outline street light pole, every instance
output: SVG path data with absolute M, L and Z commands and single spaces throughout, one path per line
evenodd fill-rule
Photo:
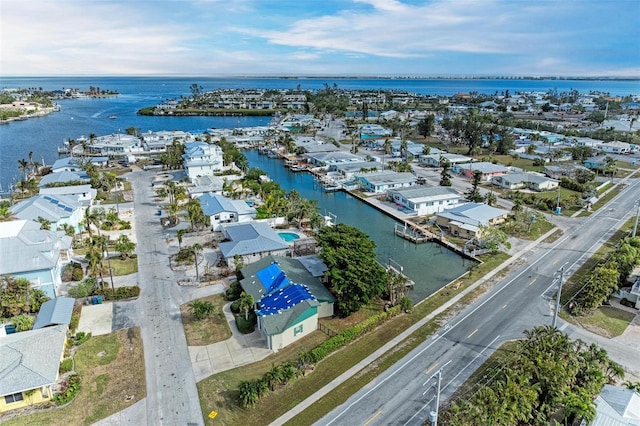
M 640 200 L 637 200 L 636 202 L 637 208 L 635 220 L 632 234 L 632 238 L 636 236 L 636 234 L 638 223 L 638 218 L 640 214 Z
M 432 426 L 437 426 L 438 422 L 438 414 L 440 397 L 441 385 L 442 370 L 452 361 L 450 359 L 428 379 L 424 382 L 423 386 L 430 382 L 433 378 L 437 376 L 436 400 L 435 405 L 435 409 L 430 412 L 430 419 Z M 428 390 L 428 389 L 423 392 L 423 397 Z
M 557 293 L 556 301 L 556 305 L 555 309 L 554 314 L 552 325 L 555 328 L 557 324 L 557 319 L 560 307 L 560 305 L 561 293 L 563 284 L 564 266 L 562 266 L 558 272 L 559 272 L 559 285 Z

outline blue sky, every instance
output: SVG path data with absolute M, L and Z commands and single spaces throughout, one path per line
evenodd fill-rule
M 421 0 L 120 0 L 0 0 L 0 75 L 174 75 L 197 76 L 306 75 L 363 75 L 454 76 L 494 75 L 559 76 L 623 76 L 640 77 L 640 0 L 453 0 L 443 1 Z

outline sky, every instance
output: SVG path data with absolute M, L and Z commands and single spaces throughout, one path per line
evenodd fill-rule
M 640 0 L 272 0 L 0 0 L 0 76 L 108 75 L 265 76 L 531 76 L 640 77 Z

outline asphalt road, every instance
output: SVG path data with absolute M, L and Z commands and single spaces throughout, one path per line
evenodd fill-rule
M 604 208 L 585 218 L 575 219 L 575 224 L 555 243 L 541 244 L 523 257 L 524 262 L 512 268 L 503 279 L 481 298 L 469 306 L 421 345 L 322 419 L 317 425 L 422 425 L 435 405 L 435 374 L 442 366 L 441 402 L 445 400 L 505 341 L 523 336 L 523 331 L 537 325 L 551 324 L 553 313 L 555 288 L 554 275 L 564 264 L 566 277 L 577 270 L 635 211 L 634 202 L 640 198 L 640 181 L 632 182 Z
M 130 173 L 128 177 L 134 191 L 138 262 L 139 267 L 138 282 L 141 289 L 137 315 L 139 320 L 144 348 L 147 392 L 146 413 L 147 425 L 204 425 L 195 381 L 179 309 L 181 295 L 168 264 L 168 245 L 165 240 L 163 229 L 155 213 L 157 204 L 153 200 L 154 195 L 151 186 L 151 182 L 156 173 L 152 171 Z

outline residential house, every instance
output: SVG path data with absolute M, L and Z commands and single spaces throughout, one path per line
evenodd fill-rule
M 476 171 L 480 171 L 482 176 L 482 181 L 489 182 L 494 177 L 509 174 L 510 169 L 502 165 L 489 162 L 479 162 L 477 163 L 473 163 L 457 164 L 452 166 L 452 171 L 465 177 L 472 179 Z
M 468 203 L 436 214 L 436 224 L 442 228 L 447 228 L 452 235 L 468 239 L 481 237 L 483 227 L 499 224 L 505 221 L 509 213 L 508 211 L 486 205 L 482 203 Z
M 378 124 L 359 124 L 358 129 L 359 139 L 363 141 L 371 139 L 383 139 L 392 136 L 392 130 L 384 127 Z
M 106 156 L 123 156 L 129 154 L 139 153 L 143 152 L 140 140 L 137 136 L 126 134 L 112 134 L 97 137 L 86 149 L 91 153 Z
M 608 384 L 605 384 L 600 394 L 595 400 L 596 410 L 596 414 L 593 420 L 588 423 L 591 426 L 636 426 L 640 425 L 640 393 L 633 389 L 627 389 Z M 582 421 L 581 426 L 588 426 L 586 421 Z
M 16 409 L 49 401 L 53 395 L 53 385 L 57 382 L 60 364 L 64 356 L 64 351 L 68 327 L 64 325 L 56 325 L 49 327 L 11 334 L 0 338 L 0 388 L 0 414 Z
M 40 188 L 39 193 L 41 195 L 48 195 L 52 197 L 66 196 L 69 197 L 76 198 L 82 206 L 88 206 L 92 204 L 97 195 L 97 190 L 87 183 L 83 185 L 74 185 L 64 186 L 44 187 Z
M 33 329 L 37 329 L 59 325 L 69 325 L 73 311 L 75 300 L 74 298 L 64 297 L 58 297 L 49 300 L 42 304 L 34 322 Z
M 393 189 L 410 187 L 416 185 L 416 178 L 412 173 L 406 172 L 399 173 L 392 171 L 379 171 L 381 172 L 363 173 L 358 173 L 354 174 L 354 178 L 363 191 L 367 192 L 380 193 L 386 192 L 388 190 Z
M 167 147 L 172 145 L 176 141 L 182 144 L 189 142 L 193 142 L 195 139 L 191 133 L 177 130 L 171 131 L 159 131 L 155 132 L 151 131 L 140 136 L 140 137 L 144 151 L 151 152 L 165 152 Z
M 25 199 L 10 207 L 10 210 L 16 218 L 26 220 L 35 221 L 37 222 L 40 217 L 50 222 L 50 227 L 51 231 L 55 231 L 63 229 L 64 224 L 70 225 L 77 233 L 83 229 L 80 224 L 84 216 L 85 206 L 79 201 L 77 196 L 71 195 L 46 195 L 42 194 Z M 54 190 L 60 188 L 42 188 L 46 190 Z
M 208 144 L 204 142 L 191 142 L 185 144 L 185 153 L 183 156 L 183 162 L 189 178 L 192 181 L 199 176 L 211 175 L 223 171 L 223 154 L 221 149 L 218 145 Z
M 370 161 L 366 162 L 352 162 L 340 164 L 335 164 L 330 166 L 329 172 L 336 172 L 340 173 L 343 177 L 349 178 L 353 177 L 357 173 L 361 173 L 367 171 L 371 172 L 381 170 L 383 169 L 383 164 L 379 162 L 375 161 Z
M 404 211 L 414 213 L 420 216 L 425 215 L 429 215 L 441 212 L 447 209 L 455 207 L 465 202 L 463 196 L 454 189 L 450 187 L 434 187 L 418 186 L 413 188 L 391 190 L 387 191 L 387 198 L 399 205 L 403 207 Z
M 187 189 L 191 198 L 196 198 L 205 194 L 222 194 L 223 189 L 224 185 L 224 181 L 221 177 L 210 175 L 206 175 L 204 176 L 200 176 L 192 179 L 192 184 Z
M 222 256 L 230 268 L 234 268 L 236 264 L 236 259 L 241 259 L 243 264 L 249 264 L 268 256 L 272 255 L 279 256 L 286 256 L 290 251 L 289 244 L 284 241 L 268 224 L 261 222 L 247 222 L 241 223 L 222 224 L 221 229 L 224 238 L 219 244 Z
M 57 173 L 65 171 L 84 173 L 81 162 L 78 158 L 74 157 L 65 157 L 55 161 L 51 168 L 51 173 Z M 106 167 L 108 164 L 108 157 L 90 157 L 88 161 L 98 167 Z
M 254 220 L 256 215 L 256 209 L 250 206 L 243 200 L 236 200 L 230 199 L 218 194 L 204 194 L 196 198 L 200 201 L 204 215 L 210 218 L 211 227 L 213 231 L 220 231 L 223 224 L 234 223 L 242 223 Z
M 0 222 L 0 260 L 0 275 L 8 275 L 17 278 L 24 278 L 30 281 L 33 287 L 42 290 L 50 298 L 56 297 L 56 289 L 61 283 L 61 273 L 64 265 L 70 261 L 72 256 L 71 239 L 62 232 L 57 232 L 42 230 L 39 223 L 27 220 L 13 220 L 15 221 Z
M 587 159 L 583 162 L 584 166 L 589 169 L 593 171 L 603 171 L 606 169 L 607 161 L 606 156 L 595 156 Z
M 559 181 L 545 176 L 543 174 L 532 172 L 525 172 L 521 173 L 512 173 L 505 175 L 493 177 L 491 180 L 492 184 L 501 188 L 510 190 L 527 189 L 540 192 L 556 190 L 559 186 Z
M 83 171 L 75 172 L 77 171 L 62 171 L 55 173 L 51 173 L 44 176 L 37 185 L 41 188 L 58 186 L 79 185 L 86 184 L 90 182 L 89 176 Z
M 630 153 L 631 149 L 631 145 L 629 143 L 618 141 L 610 141 L 612 142 L 602 143 L 598 145 L 598 149 L 599 149 L 606 154 L 626 154 Z
M 328 170 L 334 165 L 350 163 L 361 163 L 366 160 L 361 156 L 342 151 L 333 151 L 331 152 L 320 152 L 303 154 L 303 157 L 307 159 L 307 161 L 315 166 L 324 168 L 324 169 Z
M 448 153 L 439 154 L 435 153 L 431 153 L 429 154 L 420 156 L 420 163 L 430 167 L 435 167 L 437 168 L 442 167 L 443 160 L 447 160 L 451 165 L 469 163 L 475 161 L 475 160 L 469 157 L 461 155 Z
M 587 168 L 577 164 L 560 164 L 558 165 L 553 165 L 545 166 L 544 171 L 545 175 L 551 178 L 556 179 L 561 179 L 562 177 L 566 177 L 574 179 L 578 170 L 588 170 Z
M 318 272 L 323 275 L 327 268 L 315 255 L 315 261 L 307 262 L 308 257 L 297 259 L 268 256 L 241 269 L 239 282 L 244 291 L 252 296 L 256 304 L 256 313 L 258 320 L 258 328 L 265 336 L 269 350 L 277 351 L 312 332 L 318 328 L 318 319 L 332 316 L 335 299 L 319 279 Z M 325 268 L 316 268 L 317 264 L 322 264 Z

